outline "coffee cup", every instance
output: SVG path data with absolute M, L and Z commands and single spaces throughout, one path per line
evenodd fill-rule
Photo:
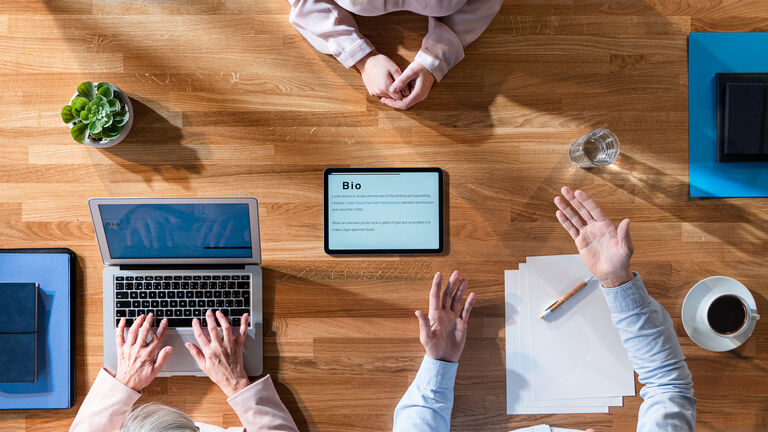
M 701 304 L 699 311 L 700 318 L 700 322 L 705 323 L 709 330 L 716 335 L 726 338 L 734 338 L 740 336 L 750 328 L 752 323 L 760 318 L 756 311 L 751 309 L 747 301 L 738 295 L 729 293 L 711 293 Z

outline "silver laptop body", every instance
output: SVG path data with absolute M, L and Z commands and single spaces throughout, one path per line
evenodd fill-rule
M 250 377 L 262 374 L 263 357 L 262 274 L 257 200 L 253 198 L 91 198 L 89 204 L 96 234 L 105 268 L 103 272 L 103 332 L 104 366 L 114 373 L 117 367 L 115 336 L 117 323 L 124 317 L 130 322 L 139 315 L 154 312 L 156 327 L 164 317 L 171 323 L 161 344 L 173 346 L 173 352 L 158 376 L 190 375 L 204 376 L 184 345 L 188 341 L 196 344 L 191 325 L 192 318 L 201 319 L 205 333 L 205 309 L 222 310 L 238 328 L 243 311 L 250 315 L 248 337 L 244 346 L 246 372 Z

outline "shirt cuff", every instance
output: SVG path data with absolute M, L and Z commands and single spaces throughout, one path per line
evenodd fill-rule
M 141 394 L 121 382 L 113 376 L 103 367 L 98 374 L 96 379 L 91 387 L 94 388 L 103 389 L 105 393 L 109 394 L 112 397 L 131 401 L 131 405 L 140 398 Z
M 417 385 L 424 388 L 435 389 L 440 389 L 453 388 L 455 383 L 455 379 L 458 367 L 458 363 L 454 363 L 435 360 L 425 355 L 419 370 L 414 380 Z
M 255 381 L 228 398 L 227 401 L 233 408 L 243 403 L 248 404 L 252 404 L 254 400 L 254 394 L 260 394 L 266 391 L 274 391 L 274 386 L 269 375 L 266 375 L 260 379 Z
M 336 57 L 339 62 L 348 69 L 355 65 L 359 61 L 372 51 L 374 50 L 374 46 L 366 39 L 362 38 L 350 47 L 345 49 Z
M 639 274 L 633 271 L 634 278 L 629 282 L 614 288 L 601 288 L 610 310 L 614 313 L 630 312 L 638 309 L 646 305 L 650 302 L 650 298 Z
M 436 58 L 428 54 L 424 51 L 420 50 L 413 60 L 423 65 L 426 69 L 430 71 L 435 78 L 437 82 L 441 81 L 441 80 L 447 73 L 449 69 L 448 65 Z

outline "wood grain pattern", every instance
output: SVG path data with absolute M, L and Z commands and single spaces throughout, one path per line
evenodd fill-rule
M 503 431 L 533 424 L 620 431 L 634 430 L 640 397 L 630 398 L 606 415 L 505 416 L 503 271 L 532 255 L 573 253 L 573 244 L 555 220 L 551 199 L 563 183 L 589 191 L 613 218 L 631 217 L 636 250 L 634 269 L 642 273 L 651 292 L 670 312 L 695 379 L 700 431 L 768 430 L 768 333 L 762 324 L 746 345 L 730 353 L 709 353 L 692 344 L 681 326 L 680 309 L 685 292 L 697 281 L 717 273 L 738 278 L 751 288 L 762 311 L 768 310 L 768 283 L 765 276 L 768 199 L 691 199 L 687 192 L 687 35 L 689 31 L 765 31 L 768 8 L 763 0 L 508 0 L 486 33 L 466 50 L 466 57 L 432 92 L 429 99 L 408 112 L 394 111 L 367 97 L 358 73 L 315 51 L 288 22 L 289 5 L 283 0 L 191 0 L 165 1 L 69 0 L 0 2 L 0 247 L 70 246 L 78 255 L 77 394 L 80 403 L 102 365 L 101 264 L 86 201 L 94 196 L 254 196 L 260 199 L 264 269 L 265 365 L 302 431 L 363 431 L 391 429 L 393 409 L 416 372 L 422 355 L 413 309 L 426 307 L 429 282 L 434 271 L 463 270 L 478 296 L 457 381 L 453 424 L 456 431 Z M 440 166 L 448 172 L 450 251 L 441 257 L 332 258 L 322 252 L 322 169 L 331 166 Z M 135 126 L 127 141 L 110 150 L 96 150 L 73 143 L 58 114 L 78 83 L 86 79 L 112 81 L 132 96 L 136 110 Z M 141 399 L 174 405 L 200 421 L 229 426 L 239 424 L 221 392 L 206 379 L 182 377 L 156 380 Z M 403 67 L 413 57 L 426 30 L 426 19 L 406 13 L 359 19 L 361 31 Z M 570 165 L 566 152 L 569 141 L 595 127 L 611 127 L 622 140 L 622 156 L 614 167 L 586 172 Z M 0 431 L 66 431 L 78 407 L 67 411 L 0 411 Z

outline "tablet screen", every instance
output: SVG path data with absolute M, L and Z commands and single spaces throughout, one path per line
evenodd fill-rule
M 352 253 L 438 253 L 442 251 L 442 171 L 437 168 L 415 169 L 346 169 L 328 169 L 325 173 L 325 248 L 327 253 L 335 254 Z

